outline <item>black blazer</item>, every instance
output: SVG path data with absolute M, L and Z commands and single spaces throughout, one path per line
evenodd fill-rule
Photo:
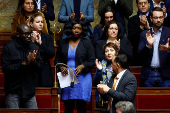
M 126 70 L 120 80 L 116 88 L 116 90 L 112 89 L 109 89 L 109 91 L 107 93 L 108 96 L 113 98 L 112 105 L 112 113 L 116 113 L 116 111 L 115 104 L 120 101 L 128 101 L 132 102 L 135 108 L 135 112 L 136 110 L 136 97 L 137 85 L 137 81 L 135 76 L 128 70 Z M 114 77 L 116 76 L 112 76 L 108 84 L 108 87 L 112 88 L 114 80 Z M 110 101 L 110 98 L 109 99 Z
M 140 37 L 141 32 L 147 29 L 141 29 L 140 26 L 140 21 L 139 14 L 138 14 L 134 16 L 129 19 L 128 26 L 128 38 L 133 46 L 133 50 L 134 54 L 138 54 L 138 48 Z M 147 19 L 151 28 L 153 25 L 150 19 L 150 14 L 149 16 L 148 14 Z
M 82 64 L 86 67 L 82 70 L 82 73 L 85 73 L 90 72 L 90 71 L 93 67 L 95 64 L 95 57 L 93 45 L 92 46 L 91 40 L 84 38 L 82 38 L 79 43 L 76 50 L 75 63 L 75 65 L 76 67 Z M 55 64 L 58 63 L 62 63 L 67 64 L 68 53 L 69 43 L 69 39 L 67 38 L 68 39 L 63 39 L 61 40 L 57 50 L 56 57 L 54 62 Z M 58 65 L 59 68 L 63 66 L 62 65 Z
M 132 50 L 131 45 L 128 39 L 126 38 L 122 38 L 124 39 L 120 39 L 120 48 L 119 53 L 125 54 L 128 58 L 130 61 L 132 59 L 133 55 L 132 54 Z M 95 45 L 95 57 L 100 61 L 104 59 L 105 59 L 105 55 L 103 53 L 102 55 L 103 46 L 106 44 L 107 40 L 98 40 Z
M 44 65 L 42 70 L 41 73 L 41 77 L 39 78 L 41 82 L 40 81 L 39 85 L 37 83 L 37 86 L 49 86 L 53 86 L 53 77 L 50 63 L 49 59 L 53 58 L 55 55 L 54 43 L 52 38 L 51 35 L 46 34 L 42 33 L 41 32 L 41 36 L 42 44 L 38 47 L 40 47 L 40 52 L 42 57 L 43 56 Z

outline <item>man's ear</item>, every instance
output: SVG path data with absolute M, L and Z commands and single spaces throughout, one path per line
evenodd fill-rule
M 150 19 L 152 23 L 152 16 L 150 16 Z
M 116 67 L 119 68 L 120 68 L 120 64 L 118 63 L 116 63 Z

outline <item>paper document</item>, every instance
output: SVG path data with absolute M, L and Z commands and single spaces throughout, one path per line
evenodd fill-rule
M 68 71 L 68 75 L 64 75 L 60 72 L 57 73 L 58 79 L 59 79 L 60 87 L 63 88 L 70 86 L 70 85 L 72 81 L 73 76 L 74 76 L 74 80 L 74 84 L 75 84 L 79 83 L 77 77 L 76 79 L 76 75 L 75 77 L 74 74 L 74 72 L 73 71 L 69 69 Z

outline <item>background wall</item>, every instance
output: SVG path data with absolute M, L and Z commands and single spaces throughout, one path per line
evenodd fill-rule
M 10 31 L 11 29 L 11 24 L 12 18 L 15 13 L 15 11 L 17 7 L 18 1 L 20 0 L 0 0 L 0 31 Z M 53 0 L 54 7 L 55 17 L 56 15 L 55 21 L 51 21 L 50 24 L 51 22 L 51 29 L 53 32 L 53 24 L 58 21 L 58 14 L 61 4 L 62 0 Z M 91 24 L 94 29 L 95 25 L 96 25 L 100 22 L 100 18 L 98 14 L 98 8 L 99 0 L 93 0 L 94 4 L 94 11 L 95 9 L 94 14 L 95 18 L 94 22 L 91 23 Z M 134 3 L 133 10 L 134 10 L 132 15 L 135 15 L 136 13 L 137 8 L 136 7 L 136 3 L 135 1 L 137 0 L 134 0 L 133 5 Z M 63 25 L 62 26 L 63 28 Z

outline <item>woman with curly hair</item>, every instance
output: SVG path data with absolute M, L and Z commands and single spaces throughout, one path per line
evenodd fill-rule
M 64 31 L 67 36 L 69 36 L 69 38 L 63 39 L 61 40 L 57 50 L 55 61 L 55 64 L 59 63 L 63 63 L 68 65 L 74 72 L 79 82 L 79 83 L 74 85 L 74 88 L 68 87 L 64 88 L 61 90 L 62 96 L 62 100 L 64 101 L 65 109 L 65 113 L 73 113 L 74 105 L 75 101 L 76 103 L 76 108 L 78 113 L 86 113 L 86 102 L 90 102 L 91 99 L 92 83 L 91 73 L 90 72 L 93 67 L 95 63 L 95 58 L 93 45 L 92 44 L 90 39 L 84 38 L 86 36 L 88 31 L 88 27 L 86 26 L 85 22 L 79 19 L 73 19 L 68 23 L 66 25 Z M 68 74 L 67 68 L 62 65 L 58 65 L 59 70 L 63 73 L 63 76 L 67 76 Z
M 37 11 L 40 11 L 37 8 L 37 4 L 35 0 L 21 0 L 18 4 L 17 11 L 16 9 L 16 13 L 13 17 L 13 19 L 11 25 L 11 34 L 12 38 L 15 38 L 17 33 L 17 26 L 21 23 L 27 23 L 28 26 L 29 24 L 29 18 L 32 14 L 37 13 L 37 12 L 41 14 L 43 18 L 44 27 L 43 28 L 42 32 L 46 34 L 48 34 L 47 26 L 44 15 L 43 14 L 43 13 Z

